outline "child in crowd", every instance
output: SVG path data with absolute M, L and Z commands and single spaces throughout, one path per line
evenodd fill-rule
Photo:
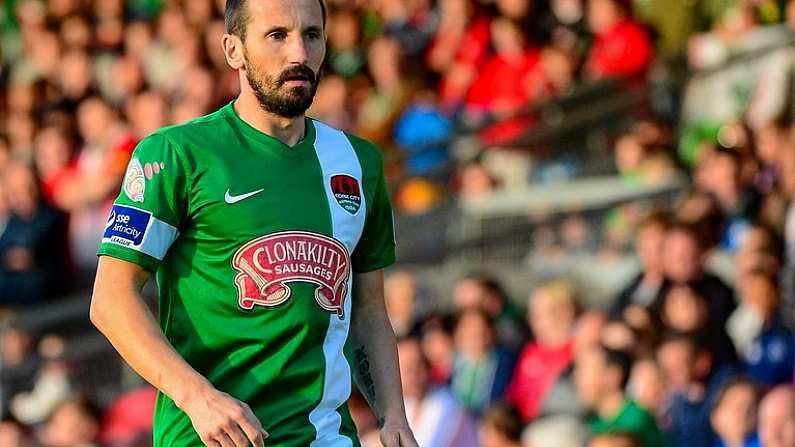
M 595 347 L 578 354 L 574 372 L 575 382 L 580 400 L 593 414 L 587 421 L 592 433 L 596 435 L 618 432 L 629 432 L 638 437 L 645 447 L 666 447 L 667 442 L 657 425 L 654 417 L 627 396 L 625 389 L 631 368 L 632 358 L 626 353 L 603 347 Z
M 665 421 L 662 427 L 673 446 L 704 447 L 712 447 L 715 441 L 714 434 L 710 428 L 710 414 L 715 397 L 723 384 L 735 373 L 734 369 L 724 365 L 716 364 L 714 357 L 705 343 L 690 334 L 666 334 L 657 352 L 657 358 L 667 383 L 668 396 L 662 420 Z
M 661 367 L 653 357 L 647 357 L 636 361 L 632 369 L 628 386 L 629 395 L 642 407 L 654 415 L 659 415 L 661 412 L 665 403 L 666 384 Z
M 754 272 L 746 275 L 742 282 L 741 305 L 736 312 L 746 312 L 759 323 L 759 330 L 745 335 L 749 341 L 737 347 L 746 373 L 755 381 L 767 388 L 792 381 L 795 364 L 795 339 L 791 331 L 781 324 L 778 312 L 780 301 L 780 294 L 774 278 L 760 272 Z M 734 315 L 730 321 L 736 321 Z
M 571 365 L 573 352 L 572 335 L 577 312 L 577 307 L 574 289 L 568 282 L 554 281 L 537 288 L 528 299 L 528 320 L 536 340 L 527 344 L 522 352 L 507 392 L 508 401 L 517 407 L 524 421 L 528 422 L 538 416 L 546 395 L 560 375 Z
M 479 429 L 479 438 L 482 447 L 520 447 L 520 443 L 523 426 L 522 420 L 516 409 L 504 403 L 496 403 L 489 408 L 484 414 Z
M 484 311 L 477 309 L 467 309 L 459 316 L 454 333 L 455 355 L 451 380 L 451 388 L 453 393 L 462 405 L 475 414 L 479 414 L 493 401 L 502 396 L 509 381 L 512 369 L 512 361 L 508 353 L 503 349 L 495 344 L 494 330 L 490 319 Z
M 716 447 L 760 447 L 756 429 L 757 408 L 759 399 L 759 393 L 755 384 L 745 377 L 732 380 L 725 384 L 718 396 L 711 417 L 711 424 L 717 435 Z

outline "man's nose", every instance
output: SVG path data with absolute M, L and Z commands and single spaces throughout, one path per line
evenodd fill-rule
M 308 57 L 306 43 L 301 35 L 291 38 L 288 47 L 288 62 L 292 64 L 296 64 L 303 65 L 307 63 Z

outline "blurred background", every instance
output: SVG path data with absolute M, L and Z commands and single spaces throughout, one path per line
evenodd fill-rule
M 386 305 L 397 335 L 408 418 L 422 446 L 544 447 L 723 446 L 795 447 L 795 337 L 795 125 L 795 0 L 328 0 L 328 57 L 311 116 L 374 141 L 382 148 L 396 217 L 399 262 L 386 273 Z M 98 242 L 134 146 L 157 128 L 208 114 L 237 96 L 238 80 L 221 54 L 223 0 L 3 0 L 0 11 L 0 447 L 150 446 L 154 391 L 129 370 L 87 319 Z M 376 422 L 359 395 L 352 396 L 351 406 L 365 446 L 378 445 Z M 156 290 L 146 290 L 155 309 Z

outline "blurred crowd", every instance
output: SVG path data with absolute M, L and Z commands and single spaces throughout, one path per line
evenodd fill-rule
M 610 141 L 615 174 L 629 184 L 656 182 L 684 173 L 692 182 L 673 210 L 628 206 L 617 209 L 603 232 L 591 232 L 581 220 L 571 219 L 560 229 L 574 244 L 593 236 L 613 252 L 634 251 L 641 269 L 606 309 L 593 307 L 588 287 L 561 276 L 530 287 L 520 296 L 510 296 L 499 281 L 478 272 L 458 280 L 444 296 L 434 296 L 412 273 L 392 272 L 387 281 L 387 306 L 399 343 L 402 378 L 409 419 L 422 446 L 544 447 L 727 446 L 795 447 L 795 337 L 795 143 L 792 46 L 767 51 L 769 45 L 790 42 L 795 22 L 795 0 L 329 0 L 328 55 L 311 116 L 374 141 L 384 150 L 395 205 L 399 213 L 422 214 L 447 198 L 474 199 L 535 180 L 531 153 L 500 150 L 541 124 L 533 110 L 582 86 L 617 79 L 633 85 L 685 65 L 708 73 L 740 53 L 763 49 L 766 56 L 714 76 L 694 77 L 685 90 L 681 124 L 674 126 L 652 118 L 632 123 Z M 107 215 L 136 142 L 156 129 L 210 113 L 237 96 L 238 81 L 221 52 L 223 0 L 4 0 L 0 10 L 0 317 L 89 285 Z M 0 446 L 72 447 L 98 445 L 134 447 L 150 445 L 153 390 L 142 387 L 105 400 L 81 390 L 66 338 L 11 325 L 0 335 Z M 376 422 L 356 395 L 350 403 L 366 446 L 377 445 Z M 457 150 L 451 143 L 465 131 L 476 139 L 475 150 Z M 729 275 L 712 272 L 710 260 L 719 253 L 729 258 Z M 557 251 L 548 247 L 533 254 L 543 264 Z
M 779 447 L 795 446 L 795 338 L 793 331 L 792 263 L 785 258 L 789 242 L 761 219 L 741 230 L 732 230 L 732 219 L 750 218 L 711 201 L 703 190 L 697 200 L 689 196 L 674 214 L 653 213 L 642 220 L 634 242 L 640 269 L 606 308 L 587 307 L 588 287 L 565 279 L 550 279 L 528 289 L 520 309 L 493 277 L 475 273 L 458 280 L 451 289 L 452 310 L 441 313 L 429 291 L 414 275 L 404 271 L 390 273 L 386 285 L 387 308 L 399 342 L 400 369 L 409 420 L 422 446 L 540 447 L 596 446 Z M 733 258 L 735 283 L 727 283 L 706 266 L 710 253 L 722 242 L 717 228 L 738 233 Z M 378 446 L 373 418 L 359 398 L 351 407 L 367 445 Z M 718 151 L 708 163 L 716 169 L 731 169 L 739 177 L 739 158 Z M 787 185 L 795 167 L 781 162 L 781 183 Z M 795 145 L 791 142 L 780 148 L 781 159 L 795 155 Z M 694 210 L 693 200 L 703 202 Z M 701 213 L 715 211 L 713 218 Z

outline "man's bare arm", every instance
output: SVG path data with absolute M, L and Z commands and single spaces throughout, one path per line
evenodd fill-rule
M 263 446 L 263 428 L 247 405 L 215 389 L 209 381 L 193 369 L 179 354 L 167 340 L 139 293 L 151 275 L 138 265 L 102 255 L 99 262 L 90 309 L 90 320 L 109 340 L 120 354 L 136 372 L 166 395 L 173 399 L 176 405 L 188 415 L 202 440 L 207 446 L 248 447 L 249 441 L 256 446 Z
M 364 395 L 378 418 L 381 429 L 381 442 L 388 447 L 416 447 L 417 445 L 407 423 L 402 393 L 399 371 L 395 336 L 386 313 L 384 300 L 383 271 L 378 271 L 354 275 L 352 308 L 351 339 L 353 350 L 353 375 L 358 387 Z

